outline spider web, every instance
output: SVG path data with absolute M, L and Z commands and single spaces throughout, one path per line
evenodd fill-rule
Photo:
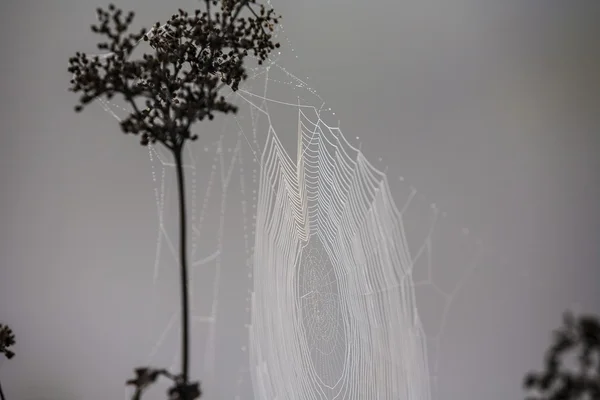
M 184 160 L 190 233 L 191 376 L 201 378 L 205 398 L 260 399 L 436 399 L 440 344 L 454 298 L 476 266 L 481 243 L 470 238 L 468 230 L 457 231 L 447 221 L 446 214 L 401 178 L 389 182 L 387 168 L 375 167 L 362 152 L 358 136 L 353 146 L 337 125 L 325 122 L 336 115 L 310 85 L 284 68 L 297 58 L 280 25 L 276 34 L 288 44 L 264 66 L 252 68 L 246 85 L 226 96 L 240 107 L 239 114 L 201 126 L 200 140 L 187 146 Z M 157 333 L 147 358 L 148 365 L 169 366 L 175 372 L 179 362 L 178 227 L 175 171 L 172 156 L 159 145 L 148 147 L 158 229 L 153 277 L 153 314 L 148 331 Z M 103 109 L 118 120 L 131 111 L 123 103 L 99 101 Z M 162 398 L 167 384 L 158 384 L 146 398 Z

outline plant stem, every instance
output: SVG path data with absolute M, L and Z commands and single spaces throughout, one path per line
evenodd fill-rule
M 6 400 L 2 389 L 1 382 L 0 385 L 0 400 Z
M 189 378 L 189 311 L 188 288 L 187 251 L 186 209 L 184 173 L 182 152 L 183 148 L 183 144 L 173 150 L 176 167 L 179 202 L 180 230 L 180 275 L 181 297 L 181 332 L 182 336 L 181 340 L 182 374 L 182 378 L 186 384 Z

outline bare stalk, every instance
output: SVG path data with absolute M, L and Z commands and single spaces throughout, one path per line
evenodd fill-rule
M 180 279 L 181 301 L 181 346 L 182 368 L 182 375 L 183 381 L 187 383 L 189 378 L 189 309 L 188 286 L 187 251 L 187 234 L 186 213 L 185 186 L 183 162 L 182 152 L 183 148 L 183 144 L 174 148 L 173 152 L 176 166 L 177 181 L 179 201 L 180 231 Z

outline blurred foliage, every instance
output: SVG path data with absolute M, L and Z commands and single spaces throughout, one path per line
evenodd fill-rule
M 568 311 L 563 317 L 563 326 L 554 332 L 554 342 L 547 351 L 545 359 L 545 370 L 541 372 L 532 372 L 526 375 L 523 384 L 528 394 L 527 400 L 600 400 L 600 323 L 598 318 L 594 316 L 584 315 L 577 317 Z
M 16 344 L 15 336 L 11 328 L 4 324 L 0 324 L 0 354 L 4 355 L 8 359 L 13 358 L 15 354 L 10 348 Z M 2 389 L 2 385 L 0 383 L 0 400 L 5 400 L 5 396 Z
M 2 354 L 8 359 L 13 358 L 15 354 L 10 348 L 16 344 L 15 336 L 11 329 L 6 325 L 0 323 L 0 354 Z

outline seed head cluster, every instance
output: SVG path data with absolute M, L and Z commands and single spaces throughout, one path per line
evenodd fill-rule
M 140 135 L 142 145 L 159 142 L 172 150 L 180 150 L 186 140 L 195 140 L 198 136 L 191 134 L 191 125 L 206 118 L 212 120 L 217 112 L 226 114 L 237 112 L 237 108 L 220 93 L 226 86 L 235 91 L 248 76 L 245 66 L 245 59 L 251 55 L 261 64 L 267 60 L 270 52 L 280 45 L 273 41 L 274 26 L 280 21 L 273 10 L 257 4 L 255 0 L 202 0 L 205 7 L 190 14 L 182 9 L 162 25 L 158 21 L 150 31 L 142 30 L 138 33 L 127 33 L 134 18 L 134 12 L 125 13 L 113 5 L 97 11 L 99 23 L 91 27 L 92 31 L 108 39 L 98 44 L 98 49 L 110 52 L 105 56 L 91 56 L 78 52 L 69 61 L 69 71 L 72 75 L 70 91 L 82 94 L 74 110 L 79 111 L 96 99 L 102 97 L 109 99 L 120 94 L 133 110 L 121 123 L 123 133 Z M 133 60 L 132 53 L 141 41 L 147 41 L 153 51 Z

